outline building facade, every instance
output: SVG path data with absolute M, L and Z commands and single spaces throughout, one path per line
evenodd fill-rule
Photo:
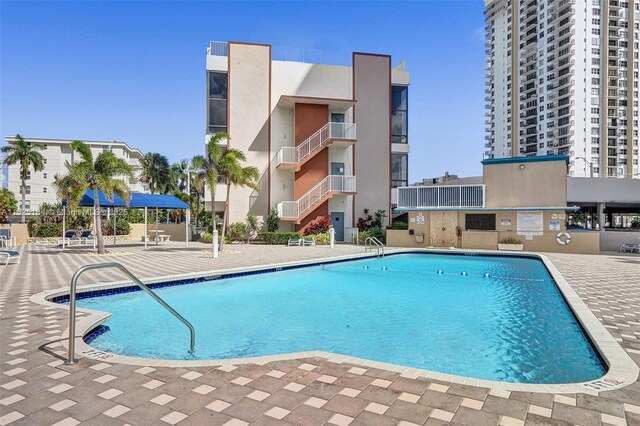
M 36 138 L 23 138 L 30 144 L 43 146 L 44 150 L 38 151 L 44 156 L 44 170 L 39 172 L 29 171 L 26 183 L 26 189 L 25 206 L 19 205 L 20 209 L 24 208 L 28 214 L 37 214 L 41 203 L 54 203 L 58 201 L 53 183 L 55 174 L 63 175 L 67 173 L 66 162 L 73 163 L 78 155 L 70 148 L 71 140 Z M 109 150 L 113 152 L 119 157 L 125 159 L 134 169 L 134 178 L 122 177 L 132 190 L 138 192 L 144 192 L 145 188 L 138 180 L 140 159 L 144 156 L 141 151 L 130 147 L 125 142 L 111 141 L 83 141 L 90 147 L 95 158 L 100 152 Z M 7 188 L 14 193 L 19 203 L 21 203 L 21 188 L 20 169 L 19 164 L 8 166 L 8 177 Z M 5 137 L 6 141 L 9 145 L 16 142 L 15 137 Z
M 207 51 L 207 90 L 206 139 L 221 130 L 230 134 L 226 146 L 242 150 L 247 156 L 247 164 L 258 168 L 261 175 L 258 192 L 248 188 L 233 188 L 228 205 L 228 222 L 244 221 L 248 213 L 264 218 L 270 209 L 276 208 L 281 221 L 279 230 L 301 230 L 317 217 L 330 217 L 339 241 L 349 238 L 349 233 L 364 209 L 392 211 L 391 189 L 407 184 L 408 145 L 407 128 L 409 76 L 402 63 L 394 68 L 388 55 L 353 53 L 350 65 L 331 65 L 298 61 L 278 60 L 270 45 L 232 42 L 211 42 Z M 225 206 L 224 189 L 216 189 L 216 211 L 222 212 Z
M 638 178 L 638 163 L 638 61 L 639 6 L 634 1 L 602 0 L 485 0 L 486 46 L 486 120 L 485 155 L 489 158 L 566 154 L 570 156 L 569 170 L 570 176 Z

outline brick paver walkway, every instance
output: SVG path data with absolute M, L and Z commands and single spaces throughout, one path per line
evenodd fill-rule
M 295 248 L 255 246 L 226 246 L 230 251 L 213 261 L 199 244 L 186 251 L 180 244 L 166 244 L 160 248 L 143 251 L 138 247 L 117 247 L 113 256 L 98 257 L 75 247 L 61 254 L 60 250 L 33 246 L 20 248 L 24 254 L 20 265 L 0 266 L 0 425 L 73 425 L 81 423 L 98 425 L 149 424 L 212 425 L 225 424 L 368 425 L 455 424 L 478 425 L 640 425 L 640 382 L 595 396 L 584 394 L 540 394 L 502 391 L 422 379 L 412 379 L 387 371 L 346 364 L 335 364 L 321 358 L 274 362 L 264 365 L 245 365 L 205 368 L 157 368 L 109 364 L 82 358 L 76 366 L 62 366 L 60 335 L 67 326 L 66 310 L 31 303 L 28 298 L 35 293 L 68 285 L 72 273 L 81 265 L 109 260 L 120 262 L 141 277 L 145 277 L 274 263 L 363 252 L 361 247 L 340 246 L 333 250 L 326 247 Z M 590 308 L 640 366 L 640 256 L 597 256 L 549 254 L 550 258 Z M 83 282 L 114 281 L 122 278 L 112 271 L 96 271 Z

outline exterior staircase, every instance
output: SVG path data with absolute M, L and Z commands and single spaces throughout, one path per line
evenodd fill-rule
M 299 171 L 302 165 L 311 159 L 325 147 L 337 142 L 352 144 L 356 142 L 356 123 L 351 123 L 329 122 L 299 145 L 295 147 L 282 147 L 275 157 L 276 168 L 290 168 Z
M 336 194 L 356 194 L 356 176 L 329 175 L 304 194 L 297 201 L 283 201 L 277 204 L 277 209 L 278 215 L 282 221 L 294 222 L 298 224 L 317 207 Z

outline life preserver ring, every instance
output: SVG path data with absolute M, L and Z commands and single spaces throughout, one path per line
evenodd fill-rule
M 558 244 L 565 245 L 569 244 L 571 241 L 571 236 L 569 233 L 565 232 L 561 232 L 556 235 L 556 240 Z M 563 238 L 564 236 L 564 240 Z

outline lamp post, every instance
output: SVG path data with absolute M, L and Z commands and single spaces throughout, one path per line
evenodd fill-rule
M 578 157 L 574 157 L 574 159 L 581 159 L 589 166 L 590 170 L 590 177 L 593 178 L 593 162 L 587 160 L 585 157 L 581 156 L 576 156 Z
M 187 177 L 187 183 L 188 207 L 186 210 L 186 236 L 185 234 L 186 247 L 190 246 L 189 245 L 190 233 L 190 202 L 191 198 L 190 187 L 190 173 L 195 170 L 188 167 L 188 162 L 186 161 L 182 164 L 187 164 L 187 167 L 181 167 L 182 171 L 186 173 Z

